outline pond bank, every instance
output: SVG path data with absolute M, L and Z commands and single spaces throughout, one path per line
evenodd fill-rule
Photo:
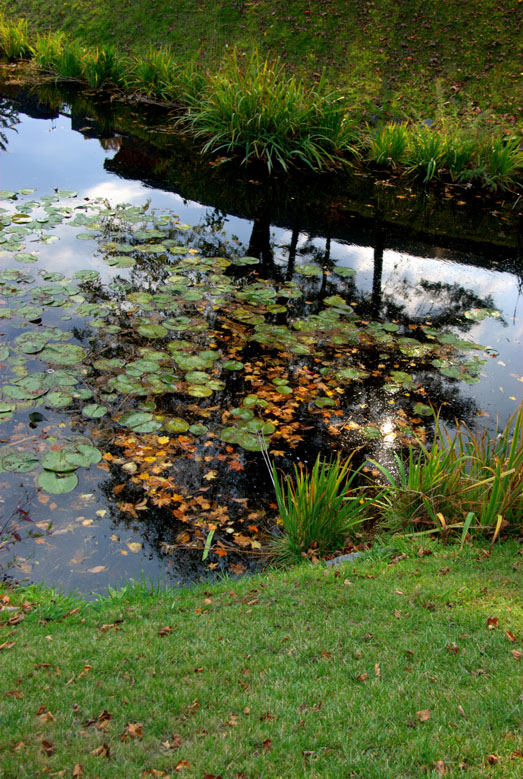
M 443 108 L 436 108 L 433 118 L 424 120 L 405 118 L 380 123 L 374 128 L 351 108 L 347 93 L 329 87 L 323 76 L 314 87 L 287 73 L 281 61 L 262 58 L 257 50 L 245 57 L 235 51 L 224 59 L 219 68 L 207 71 L 190 65 L 180 65 L 172 52 L 166 49 L 151 50 L 146 57 L 133 57 L 111 48 L 89 47 L 60 33 L 48 33 L 33 40 L 29 36 L 25 19 L 13 26 L 9 21 L 0 23 L 0 48 L 10 60 L 31 58 L 36 72 L 129 96 L 139 95 L 173 103 L 179 107 L 172 123 L 200 143 L 202 151 L 222 161 L 230 159 L 265 165 L 269 172 L 297 167 L 309 167 L 312 171 L 358 169 L 383 170 L 429 183 L 440 180 L 467 187 L 475 186 L 488 191 L 518 191 L 522 182 L 523 156 L 518 128 L 507 130 L 474 118 L 467 122 Z

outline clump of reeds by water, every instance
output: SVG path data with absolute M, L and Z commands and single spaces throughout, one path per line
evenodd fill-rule
M 523 404 L 510 418 L 505 426 L 491 434 L 486 430 L 473 430 L 462 422 L 457 422 L 455 431 L 452 435 L 443 425 L 436 413 L 434 438 L 430 448 L 421 443 L 418 448 L 410 448 L 407 463 L 397 456 L 396 472 L 374 463 L 388 481 L 384 491 L 383 518 L 388 527 L 395 530 L 404 529 L 421 530 L 431 533 L 469 532 L 475 529 L 497 535 L 502 527 L 507 525 L 519 532 L 523 527 Z
M 276 166 L 287 170 L 292 164 L 301 164 L 317 170 L 335 162 L 352 151 L 355 133 L 345 102 L 339 93 L 326 91 L 324 83 L 308 88 L 296 77 L 287 78 L 280 62 L 261 59 L 257 51 L 243 61 L 234 53 L 227 59 L 219 72 L 209 75 L 207 85 L 197 100 L 191 102 L 184 122 L 194 135 L 204 141 L 204 151 L 223 155 L 238 154 L 244 163 L 255 161 L 263 162 L 271 172 Z

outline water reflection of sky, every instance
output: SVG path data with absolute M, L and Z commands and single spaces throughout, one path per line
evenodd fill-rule
M 491 348 L 480 383 L 472 386 L 460 385 L 462 396 L 475 398 L 482 410 L 505 420 L 522 399 L 522 384 L 517 380 L 523 373 L 521 308 L 518 280 L 513 274 L 484 269 L 465 262 L 470 256 L 464 255 L 461 263 L 445 259 L 445 251 L 434 249 L 433 254 L 440 257 L 421 258 L 387 248 L 383 253 L 382 294 L 402 306 L 407 316 L 427 318 L 437 310 L 438 302 L 420 288 L 420 270 L 425 281 L 464 287 L 483 297 L 491 295 L 494 306 L 503 312 L 503 320 L 488 319 L 472 325 L 464 336 Z M 212 209 L 182 198 L 177 194 L 148 186 L 139 181 L 125 180 L 104 169 L 104 161 L 114 154 L 96 139 L 88 139 L 70 129 L 70 120 L 62 116 L 55 120 L 40 120 L 23 117 L 15 132 L 8 132 L 8 149 L 1 155 L 0 184 L 1 189 L 36 188 L 38 197 L 56 188 L 77 190 L 80 198 L 105 197 L 113 203 L 141 204 L 150 199 L 152 208 L 173 210 L 183 222 L 193 225 L 203 222 Z M 94 481 L 85 473 L 80 473 L 80 490 L 70 502 L 67 495 L 61 501 L 67 508 L 44 549 L 19 574 L 29 573 L 32 579 L 59 583 L 66 589 L 90 590 L 95 577 L 97 589 L 124 582 L 129 576 L 139 576 L 141 571 L 153 578 L 183 579 L 186 572 L 177 570 L 177 559 L 169 561 L 170 573 L 149 546 L 137 522 L 111 526 L 106 510 L 107 503 L 100 490 L 100 474 Z M 38 245 L 39 256 L 46 267 L 69 275 L 78 268 L 93 268 L 104 273 L 106 278 L 117 274 L 92 252 L 93 242 L 77 241 L 70 229 L 56 228 L 61 241 L 51 245 Z M 374 248 L 331 240 L 330 255 L 335 262 L 355 269 L 358 294 L 372 291 L 374 270 Z M 327 246 L 324 238 L 300 234 L 297 247 L 297 262 L 310 262 L 310 247 L 320 256 Z M 226 216 L 224 229 L 228 238 L 235 236 L 247 248 L 251 234 L 252 221 Z M 276 263 L 286 264 L 292 236 L 289 230 L 273 227 L 271 234 Z M 16 474 L 0 474 L 0 494 L 16 483 Z M 139 555 L 130 550 L 135 542 L 145 542 Z M 91 571 L 101 566 L 103 570 L 94 576 Z M 382 432 L 388 433 L 386 420 Z M 23 551 L 29 556 L 31 549 Z

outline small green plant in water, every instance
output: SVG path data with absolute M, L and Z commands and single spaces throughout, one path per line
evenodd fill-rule
M 270 469 L 283 531 L 283 536 L 274 542 L 274 552 L 281 563 L 299 562 L 310 554 L 321 557 L 343 549 L 347 539 L 356 526 L 368 519 L 368 508 L 373 499 L 363 498 L 363 489 L 352 486 L 362 467 L 351 472 L 352 455 L 342 461 L 339 455 L 332 461 L 322 461 L 319 454 L 311 471 L 303 467 L 294 466 L 294 478 L 285 475 L 281 480 L 274 465 L 266 461 Z

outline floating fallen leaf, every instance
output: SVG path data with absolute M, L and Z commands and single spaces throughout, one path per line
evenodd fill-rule
M 138 553 L 143 547 L 142 543 L 138 542 L 127 542 L 127 546 L 131 552 L 136 553 Z
M 87 570 L 89 571 L 87 572 L 94 574 L 100 573 L 105 570 L 106 570 L 106 566 L 102 565 L 99 565 Z

